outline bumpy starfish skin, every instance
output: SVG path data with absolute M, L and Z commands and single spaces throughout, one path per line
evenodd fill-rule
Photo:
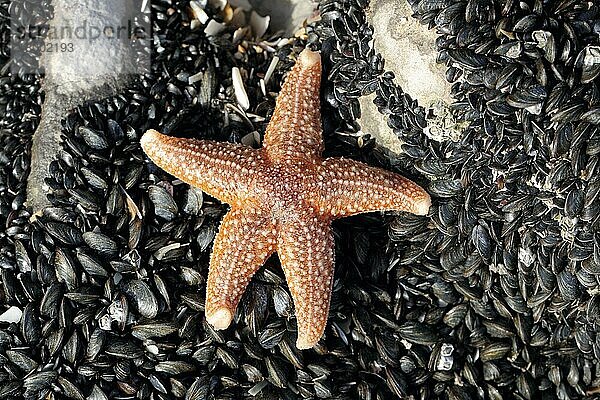
M 241 297 L 252 276 L 274 252 L 278 253 L 295 305 L 298 327 L 297 348 L 304 349 L 313 347 L 321 337 L 326 326 L 333 280 L 334 258 L 334 243 L 331 225 L 332 219 L 372 211 L 399 210 L 425 216 L 430 208 L 430 197 L 422 188 L 402 176 L 349 159 L 339 158 L 322 159 L 323 144 L 320 115 L 319 94 L 321 71 L 320 54 L 304 49 L 286 80 L 278 97 L 274 114 L 268 126 L 262 149 L 255 149 L 235 144 L 168 137 L 153 130 L 146 132 L 140 141 L 144 151 L 161 168 L 184 181 L 231 205 L 231 209 L 224 218 L 215 241 L 210 261 L 205 310 L 207 321 L 217 329 L 224 329 L 229 326 Z

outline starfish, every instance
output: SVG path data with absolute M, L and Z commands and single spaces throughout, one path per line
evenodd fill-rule
M 415 183 L 395 173 L 346 158 L 322 158 L 323 145 L 320 108 L 321 57 L 319 53 L 304 49 L 288 75 L 277 99 L 274 113 L 267 127 L 262 148 L 256 149 L 238 144 L 170 137 L 153 130 L 147 131 L 141 139 L 141 147 L 156 165 L 183 181 L 230 205 L 231 209 L 224 217 L 213 245 L 206 290 L 205 314 L 207 322 L 217 329 L 226 329 L 231 323 L 239 301 L 252 276 L 274 252 L 278 254 L 294 302 L 298 328 L 297 347 L 304 350 L 313 347 L 323 335 L 326 326 L 332 289 L 334 265 L 334 241 L 331 225 L 332 220 L 365 212 L 397 210 L 426 216 L 431 204 L 430 196 Z

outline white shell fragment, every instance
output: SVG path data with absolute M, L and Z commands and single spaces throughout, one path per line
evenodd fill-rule
M 188 79 L 188 83 L 191 85 L 203 79 L 204 74 L 203 72 L 199 72 L 195 74 L 190 76 Z
M 208 0 L 193 0 L 203 9 L 205 9 L 208 4 Z
M 18 323 L 21 319 L 22 315 L 22 310 L 15 306 L 13 306 L 4 312 L 5 313 L 0 314 L 0 322 L 14 323 Z
M 259 83 L 261 91 L 264 97 L 265 96 L 267 95 L 265 83 L 264 79 L 260 79 Z
M 265 84 L 267 84 L 272 75 L 275 70 L 277 65 L 279 62 L 280 61 L 278 56 L 274 56 L 265 74 L 264 80 Z
M 204 6 L 202 6 L 201 2 L 196 0 L 192 0 L 194 1 L 190 1 L 190 7 L 192 11 L 193 17 L 194 19 L 199 21 L 202 24 L 206 24 L 204 23 L 208 22 L 209 18 L 208 14 L 204 11 Z
M 261 392 L 268 384 L 268 381 L 266 380 L 262 380 L 257 383 L 251 388 L 248 390 L 248 394 L 252 395 L 250 396 L 255 396 Z
M 240 71 L 238 67 L 234 67 L 232 70 L 232 80 L 236 98 L 238 103 L 242 109 L 247 110 L 250 106 L 249 100 L 241 75 Z
M 208 23 L 204 30 L 207 36 L 214 36 L 218 34 L 223 31 L 226 27 L 226 25 L 224 24 L 211 19 Z
M 267 30 L 270 22 L 270 16 L 263 17 L 254 11 L 252 11 L 250 18 L 250 25 L 252 29 L 255 38 L 259 39 L 259 38 L 263 37 Z
M 523 108 L 526 110 L 530 113 L 536 115 L 540 115 L 542 111 L 543 107 L 543 103 L 539 103 Z
M 288 38 L 279 38 L 281 39 L 277 40 L 276 45 L 277 48 L 281 48 L 285 46 L 291 42 L 292 41 Z
M 241 27 L 237 29 L 236 30 L 233 35 L 232 39 L 232 43 L 235 44 L 236 44 L 243 40 L 246 35 L 248 31 L 248 27 Z

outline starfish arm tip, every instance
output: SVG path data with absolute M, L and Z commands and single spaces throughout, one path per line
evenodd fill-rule
M 426 195 L 415 202 L 414 207 L 414 212 L 415 214 L 420 216 L 424 216 L 428 214 L 431 206 L 431 200 L 430 196 L 426 194 Z
M 305 336 L 300 334 L 297 339 L 296 343 L 296 347 L 300 350 L 306 350 L 310 349 L 316 345 L 318 343 L 313 340 L 309 340 L 309 338 Z
M 299 56 L 299 60 L 302 65 L 305 66 L 309 66 L 314 65 L 320 62 L 321 60 L 320 53 L 318 52 L 313 51 L 307 48 L 303 50 Z
M 143 150 L 147 153 L 149 148 L 154 144 L 156 143 L 159 138 L 161 134 L 158 131 L 151 129 L 144 133 L 140 139 L 140 144 Z
M 209 314 L 206 315 L 206 319 L 209 324 L 216 330 L 223 330 L 228 328 L 232 321 L 233 317 L 233 313 L 229 309 L 222 307 Z

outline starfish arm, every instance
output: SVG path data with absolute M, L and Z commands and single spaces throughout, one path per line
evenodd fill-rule
M 206 292 L 205 314 L 207 321 L 216 329 L 226 329 L 230 324 L 240 299 L 252 276 L 264 263 L 275 250 L 276 242 L 276 235 L 275 226 L 271 221 L 268 215 L 257 209 L 231 209 L 224 217 L 215 240 L 211 255 Z
M 321 65 L 320 54 L 306 49 L 299 56 L 296 64 L 288 75 L 277 98 L 275 111 L 267 128 L 264 141 L 264 148 L 272 159 L 318 157 L 323 150 L 319 93 L 320 93 Z
M 177 138 L 164 135 L 154 130 L 148 130 L 141 139 L 140 143 L 144 151 L 157 166 L 188 184 L 199 188 L 222 201 L 232 205 L 240 204 L 241 200 L 249 196 L 252 182 L 262 163 L 260 151 L 249 147 L 233 143 Z
M 319 341 L 326 327 L 333 281 L 334 261 L 334 240 L 329 220 L 323 220 L 315 214 L 300 220 L 286 222 L 280 227 L 277 244 L 277 250 L 295 306 L 298 328 L 298 336 L 296 345 L 298 349 L 307 349 L 312 347 Z
M 323 215 L 328 215 L 334 218 L 376 211 L 405 211 L 420 215 L 427 215 L 431 204 L 431 199 L 427 192 L 415 183 L 395 173 L 380 168 L 372 167 L 354 160 L 342 158 L 329 158 L 322 162 L 318 175 L 320 190 L 317 207 Z

